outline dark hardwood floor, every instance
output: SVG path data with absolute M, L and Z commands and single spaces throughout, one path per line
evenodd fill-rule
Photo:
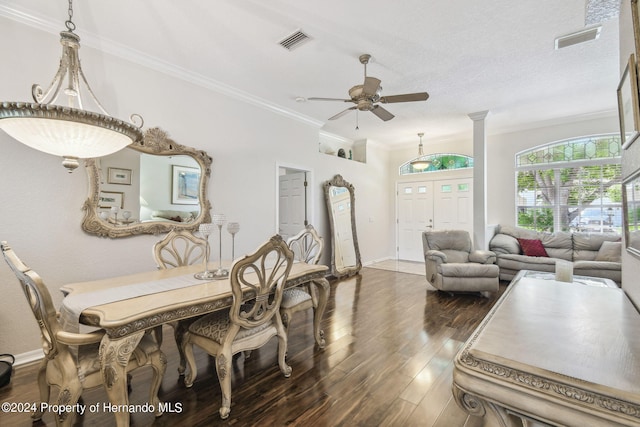
M 428 290 L 424 276 L 368 268 L 364 268 L 360 275 L 331 283 L 331 293 L 323 323 L 327 346 L 323 351 L 314 347 L 311 310 L 294 316 L 289 335 L 288 361 L 293 369 L 292 377 L 284 378 L 278 369 L 276 357 L 277 340 L 273 338 L 267 346 L 252 352 L 249 359 L 239 356 L 234 364 L 231 415 L 224 421 L 219 419 L 220 392 L 212 358 L 195 348 L 198 359 L 198 377 L 192 389 L 186 389 L 177 373 L 177 352 L 171 330 L 166 330 L 163 348 L 168 358 L 168 367 L 160 392 L 161 401 L 170 403 L 175 411 L 154 419 L 153 413 L 135 413 L 131 415 L 132 426 L 200 426 L 223 425 L 246 426 L 370 426 L 471 427 L 484 425 L 482 419 L 467 416 L 453 401 L 451 391 L 452 360 L 459 349 L 505 289 L 506 283 L 501 283 L 499 294 L 489 299 L 474 295 L 450 295 Z M 0 402 L 37 402 L 36 364 L 16 368 L 11 385 L 0 389 Z M 151 371 L 147 368 L 133 372 L 130 404 L 143 404 L 147 398 Z M 113 414 L 100 411 L 76 417 L 76 426 L 113 426 Z M 0 426 L 32 426 L 29 414 L 0 413 Z M 107 401 L 105 391 L 98 388 L 84 392 L 83 403 L 89 405 Z M 47 415 L 33 426 L 55 425 L 52 414 Z M 25 322 L 25 327 L 36 327 Z

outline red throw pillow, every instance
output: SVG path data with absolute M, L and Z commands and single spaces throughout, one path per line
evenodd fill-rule
M 523 253 L 527 256 L 544 257 L 549 257 L 541 241 L 536 239 L 520 239 L 519 237 L 518 241 L 522 249 Z

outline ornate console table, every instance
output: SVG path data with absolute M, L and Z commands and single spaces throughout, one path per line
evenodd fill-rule
M 453 392 L 457 403 L 470 414 L 485 417 L 485 425 L 508 426 L 552 425 L 571 426 L 640 426 L 640 315 L 622 289 L 563 282 L 521 275 L 515 279 L 461 350 L 454 361 Z

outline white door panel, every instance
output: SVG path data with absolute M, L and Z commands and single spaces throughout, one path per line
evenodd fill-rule
M 306 175 L 304 171 L 297 173 L 291 173 L 279 176 L 279 232 L 285 240 L 303 230 L 305 226 L 305 181 Z
M 417 261 L 424 261 L 424 256 L 422 242 L 422 231 L 434 229 L 454 229 L 465 230 L 473 234 L 473 218 L 472 177 L 453 180 L 426 181 L 397 183 L 397 238 L 398 242 L 397 253 L 398 259 Z
M 423 261 L 424 257 L 422 247 L 422 232 L 428 229 L 433 222 L 433 204 L 432 183 L 419 182 L 417 183 L 399 183 L 397 187 L 398 200 L 397 204 L 398 216 L 397 224 L 398 238 L 398 258 L 406 260 Z

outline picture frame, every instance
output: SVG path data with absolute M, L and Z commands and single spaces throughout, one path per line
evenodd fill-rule
M 109 167 L 108 170 L 107 182 L 110 184 L 131 185 L 132 181 L 132 169 L 117 168 Z
M 640 169 L 628 178 L 624 180 L 622 184 L 623 214 L 623 223 L 625 239 L 625 246 L 628 253 L 640 258 Z
M 635 54 L 631 54 L 620 81 L 617 90 L 618 108 L 620 127 L 622 148 L 626 150 L 638 137 L 639 133 L 640 115 L 638 101 L 638 89 L 637 70 Z
M 124 208 L 124 192 L 100 191 L 98 201 L 98 208 L 106 208 L 117 207 L 121 209 Z
M 199 204 L 199 187 L 201 171 L 197 168 L 176 165 L 172 165 L 172 197 L 171 204 L 194 205 Z

